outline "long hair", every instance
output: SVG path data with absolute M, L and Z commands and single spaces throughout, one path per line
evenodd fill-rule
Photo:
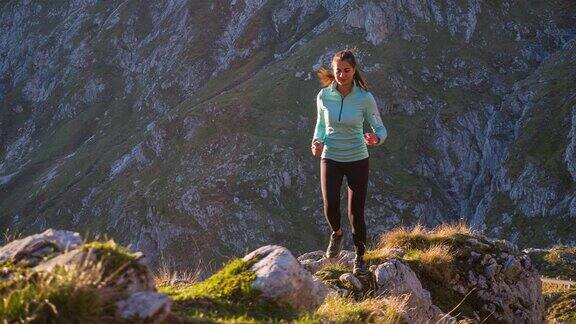
M 333 65 L 335 61 L 345 61 L 349 63 L 355 70 L 354 79 L 360 87 L 367 91 L 368 91 L 368 87 L 366 82 L 362 76 L 360 67 L 357 62 L 353 53 L 351 50 L 346 49 L 338 52 L 335 54 L 331 62 Z M 335 77 L 331 70 L 321 67 L 317 74 L 319 78 L 320 82 L 323 87 L 329 86 L 335 79 Z

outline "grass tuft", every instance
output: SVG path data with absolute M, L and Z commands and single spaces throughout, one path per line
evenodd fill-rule
M 100 322 L 113 319 L 115 308 L 115 303 L 123 297 L 121 292 L 112 287 L 102 287 L 102 264 L 93 265 L 56 267 L 52 272 L 29 272 L 24 275 L 14 276 L 0 288 L 0 317 L 7 322 L 70 323 Z
M 112 240 L 106 241 L 95 241 L 83 244 L 80 249 L 94 253 L 97 261 L 102 263 L 104 276 L 109 278 L 120 272 L 122 270 L 130 267 L 142 271 L 147 271 L 145 266 L 137 262 L 137 255 L 131 252 L 129 249 L 118 244 Z
M 436 244 L 431 246 L 425 250 L 420 254 L 419 259 L 421 263 L 426 265 L 433 266 L 445 264 L 449 264 L 454 262 L 454 257 L 450 247 L 444 244 Z
M 11 242 L 19 239 L 22 238 L 22 234 L 23 233 L 14 231 L 9 228 L 7 228 L 4 232 L 0 238 L 0 246 L 3 246 Z
M 435 244 L 449 243 L 457 241 L 463 238 L 472 236 L 474 234 L 471 228 L 463 222 L 460 222 L 455 224 L 443 224 L 434 229 L 428 229 L 419 224 L 416 225 L 412 228 L 401 227 L 388 232 L 381 236 L 377 247 L 380 248 L 389 248 L 388 249 L 396 247 L 405 248 L 425 249 Z
M 345 323 L 402 323 L 401 313 L 405 305 L 405 300 L 398 299 L 376 298 L 370 298 L 357 302 L 350 298 L 334 297 L 328 297 L 315 314 L 328 322 Z
M 201 277 L 202 271 L 201 267 L 197 267 L 196 270 L 184 270 L 180 271 L 176 270 L 172 270 L 164 263 L 158 270 L 154 271 L 153 275 L 153 279 L 157 287 L 163 286 L 176 285 L 185 285 L 189 286 L 199 282 Z
M 374 249 L 369 249 L 365 252 L 364 256 L 364 260 L 370 265 L 375 264 L 379 264 L 384 262 L 389 259 L 395 255 L 395 253 L 393 252 L 391 247 L 383 247 Z

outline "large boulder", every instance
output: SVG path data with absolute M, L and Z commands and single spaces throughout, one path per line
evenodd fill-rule
M 406 300 L 406 304 L 405 311 L 402 315 L 407 323 L 426 323 L 430 322 L 451 323 L 456 322 L 454 318 L 444 314 L 437 306 L 433 305 L 430 294 L 426 289 L 424 289 L 415 272 L 407 265 L 397 259 L 392 259 L 377 266 L 374 273 L 376 280 L 377 290 L 376 294 L 380 296 L 396 298 L 405 296 Z
M 250 253 L 243 258 L 246 262 L 252 260 L 256 261 L 251 267 L 251 271 L 255 271 L 256 277 L 252 287 L 262 292 L 261 297 L 287 303 L 299 310 L 307 310 L 313 312 L 321 305 L 330 291 L 331 290 L 317 278 L 311 275 L 286 248 L 274 245 L 268 245 L 260 248 Z

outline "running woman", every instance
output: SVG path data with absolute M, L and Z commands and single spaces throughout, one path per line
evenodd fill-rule
M 352 231 L 352 236 L 356 253 L 353 274 L 363 275 L 369 272 L 363 257 L 365 252 L 367 238 L 364 211 L 369 175 L 369 156 L 367 146 L 381 145 L 388 135 L 381 118 L 374 98 L 360 72 L 360 68 L 351 50 L 343 50 L 335 54 L 331 63 L 332 70 L 321 68 L 317 74 L 323 87 L 317 95 L 317 121 L 312 142 L 311 150 L 314 157 L 321 157 L 320 168 L 321 187 L 325 216 L 332 230 L 326 253 L 327 258 L 336 257 L 342 249 L 343 237 L 341 226 L 340 203 L 340 194 L 343 177 L 346 177 L 348 188 L 348 216 Z M 363 121 L 368 120 L 373 132 L 363 133 Z

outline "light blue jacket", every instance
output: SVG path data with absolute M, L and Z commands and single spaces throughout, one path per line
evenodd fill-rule
M 354 84 L 351 92 L 345 98 L 336 88 L 337 83 L 333 82 L 330 86 L 321 89 L 317 96 L 317 121 L 313 138 L 318 140 L 324 144 L 322 157 L 342 162 L 348 162 L 361 160 L 369 156 L 367 146 L 364 141 L 363 123 L 366 119 L 379 139 L 378 145 L 382 145 L 387 136 L 387 132 L 383 123 L 374 98 L 371 93 Z

